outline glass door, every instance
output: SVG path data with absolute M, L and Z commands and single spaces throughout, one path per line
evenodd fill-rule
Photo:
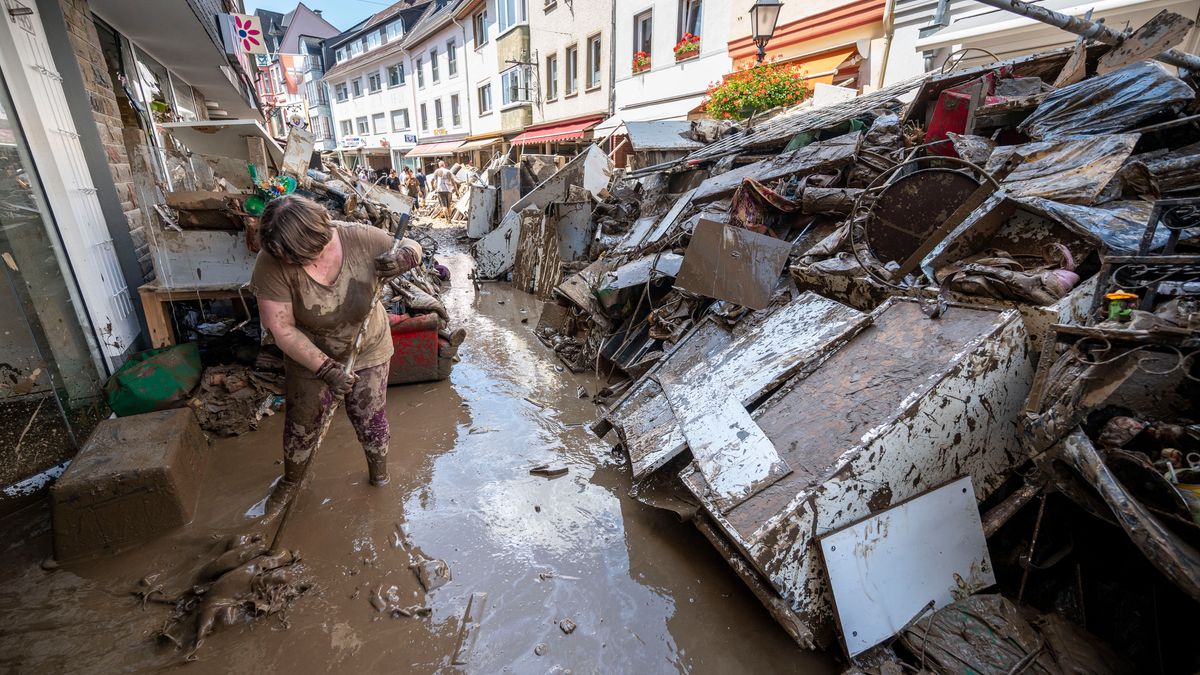
M 12 107 L 7 83 L 0 74 L 0 336 L 0 487 L 10 486 L 50 468 L 73 456 L 81 441 L 108 412 L 102 398 L 102 377 L 97 368 L 98 349 L 80 321 L 87 314 L 77 311 L 77 283 L 70 270 L 26 142 Z

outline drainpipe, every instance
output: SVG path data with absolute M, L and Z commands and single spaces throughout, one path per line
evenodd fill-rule
M 471 111 L 471 84 L 469 76 L 469 58 L 467 55 L 467 37 L 464 24 L 459 23 L 457 17 L 452 17 L 452 22 L 460 28 L 462 35 L 463 57 L 462 61 L 463 65 L 463 75 L 464 79 L 467 84 L 466 91 L 466 101 L 468 136 L 473 135 L 473 124 L 472 126 L 473 114 Z
M 615 98 L 615 83 L 616 57 L 617 51 L 616 46 L 617 0 L 611 0 L 610 4 L 612 8 L 610 24 L 610 34 L 609 41 L 610 45 L 609 76 L 609 101 L 608 110 L 609 116 L 616 115 Z
M 888 0 L 886 5 L 884 23 L 885 42 L 881 61 L 881 65 L 877 83 L 877 88 L 883 88 L 894 34 L 895 0 Z

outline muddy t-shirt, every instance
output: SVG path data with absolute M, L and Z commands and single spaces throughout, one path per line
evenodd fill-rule
M 390 361 L 393 349 L 386 313 L 374 291 L 376 280 L 375 257 L 392 249 L 393 237 L 383 230 L 359 224 L 335 222 L 342 246 L 342 265 L 336 277 L 329 286 L 317 282 L 300 266 L 283 263 L 265 251 L 258 253 L 251 281 L 252 288 L 259 299 L 291 303 L 296 326 L 319 349 L 332 358 L 344 364 L 349 357 L 352 345 L 368 312 L 373 314 L 355 365 L 355 370 L 381 365 Z M 308 371 L 286 355 L 287 368 Z

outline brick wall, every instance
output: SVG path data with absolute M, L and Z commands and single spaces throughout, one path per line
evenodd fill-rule
M 86 0 L 60 0 L 68 32 L 91 103 L 94 118 L 106 153 L 113 179 L 136 250 L 143 277 L 147 281 L 154 276 L 146 234 L 147 215 L 140 207 L 135 188 L 131 166 L 125 142 L 125 123 L 100 45 L 94 22 Z

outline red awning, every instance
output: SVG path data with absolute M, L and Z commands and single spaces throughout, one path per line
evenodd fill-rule
M 526 131 L 512 139 L 511 143 L 515 145 L 538 143 L 553 142 L 583 138 L 586 132 L 601 121 L 601 118 L 594 117 L 589 119 L 570 121 L 555 125 Z

